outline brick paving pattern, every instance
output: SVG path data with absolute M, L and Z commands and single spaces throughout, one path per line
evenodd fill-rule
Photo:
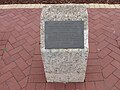
M 120 90 L 120 17 L 120 9 L 88 9 L 89 19 L 89 42 L 90 50 L 88 59 L 88 63 L 86 75 L 85 83 L 69 83 L 65 84 L 61 83 L 46 83 L 46 80 L 44 71 L 43 66 L 40 49 L 40 15 L 41 9 L 12 9 L 6 10 L 8 9 L 2 9 L 4 10 L 0 10 L 0 90 Z

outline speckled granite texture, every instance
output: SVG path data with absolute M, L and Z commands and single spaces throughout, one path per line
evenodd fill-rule
M 65 82 L 63 83 L 70 82 L 84 82 L 86 69 L 87 64 L 88 50 L 89 50 L 88 43 L 88 18 L 87 9 L 80 5 L 50 5 L 52 6 L 47 6 L 43 7 L 41 15 L 41 29 L 40 33 L 41 37 L 41 50 L 42 58 L 44 65 L 45 73 L 47 82 Z M 45 21 L 77 21 L 75 20 L 80 20 L 84 21 L 84 49 L 49 49 L 45 49 L 45 26 Z

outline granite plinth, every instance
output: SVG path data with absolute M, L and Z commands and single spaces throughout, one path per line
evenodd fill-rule
M 87 9 L 80 5 L 50 5 L 52 6 L 47 6 L 43 7 L 41 15 L 41 23 L 40 38 L 41 44 L 40 46 L 42 58 L 44 66 L 44 69 L 46 77 L 47 82 L 80 82 L 84 82 L 86 70 L 87 63 L 88 51 L 89 50 L 88 43 L 88 18 Z M 83 21 L 84 23 L 84 47 L 83 49 L 79 48 L 71 49 L 70 48 L 64 49 L 46 49 L 45 46 L 45 22 L 47 21 Z

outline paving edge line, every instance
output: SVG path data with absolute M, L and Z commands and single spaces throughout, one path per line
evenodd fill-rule
M 0 9 L 6 9 L 19 8 L 42 8 L 44 6 L 49 5 L 53 5 L 51 4 L 8 4 L 4 5 L 0 5 Z M 96 4 L 90 3 L 92 4 L 80 4 L 78 5 L 82 5 L 86 7 L 87 8 L 120 8 L 120 4 Z

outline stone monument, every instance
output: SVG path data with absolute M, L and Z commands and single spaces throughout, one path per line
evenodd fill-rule
M 84 7 L 80 5 L 72 4 L 74 5 L 67 5 L 63 4 L 65 5 L 51 5 L 43 7 L 41 15 L 41 23 L 40 38 L 41 44 L 40 46 L 42 58 L 44 66 L 44 69 L 46 77 L 47 82 L 65 82 L 63 83 L 70 82 L 84 82 L 86 70 L 88 53 L 89 48 L 88 45 L 88 18 L 87 9 Z

